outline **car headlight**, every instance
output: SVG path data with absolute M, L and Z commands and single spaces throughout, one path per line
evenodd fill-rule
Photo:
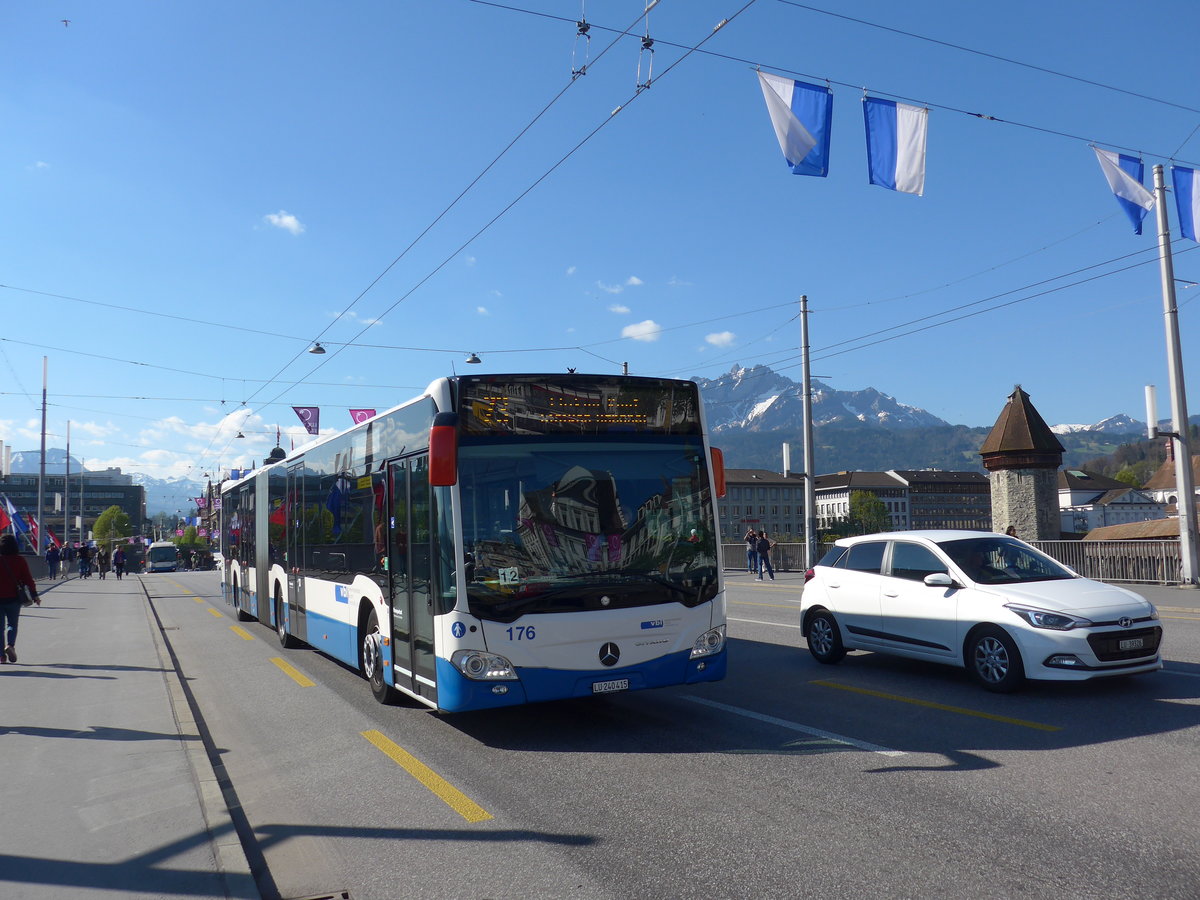
M 450 661 L 463 675 L 473 680 L 487 681 L 506 680 L 519 680 L 512 663 L 504 657 L 476 650 L 460 650 L 453 653 Z
M 1156 607 L 1151 603 L 1147 600 L 1147 605 L 1149 609 L 1148 616 L 1149 620 L 1158 620 L 1159 618 Z
M 690 653 L 690 660 L 714 655 L 722 651 L 725 644 L 725 626 L 722 625 L 706 632 L 697 638 Z
M 1048 611 L 1013 603 L 1004 606 L 1036 628 L 1065 631 L 1094 624 L 1089 619 L 1064 613 Z

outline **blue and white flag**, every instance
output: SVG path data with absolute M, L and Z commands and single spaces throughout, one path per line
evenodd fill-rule
M 1176 200 L 1180 231 L 1183 236 L 1193 241 L 1200 241 L 1197 235 L 1197 225 L 1200 221 L 1200 170 L 1184 167 L 1172 166 L 1173 182 Z
M 1133 225 L 1136 234 L 1142 234 L 1142 221 L 1148 211 L 1154 207 L 1154 195 L 1142 185 L 1144 167 L 1141 159 L 1093 147 L 1102 170 L 1119 204 L 1125 211 Z
M 863 98 L 870 183 L 897 191 L 921 195 L 924 189 L 928 109 L 876 98 Z
M 758 75 L 762 91 L 781 150 L 793 174 L 823 177 L 827 175 L 831 128 L 833 95 L 829 88 L 767 74 L 760 71 Z

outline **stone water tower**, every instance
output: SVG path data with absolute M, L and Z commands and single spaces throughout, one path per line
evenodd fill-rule
M 1030 402 L 1029 395 L 1017 385 L 980 450 L 984 466 L 988 470 L 991 489 L 992 529 L 1003 533 L 1009 525 L 1015 526 L 1019 538 L 1026 541 L 1057 540 L 1061 537 L 1057 474 L 1065 449 Z

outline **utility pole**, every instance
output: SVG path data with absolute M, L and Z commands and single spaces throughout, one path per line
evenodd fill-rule
M 63 490 L 63 512 L 64 516 L 62 541 L 64 547 L 69 546 L 70 540 L 69 499 L 70 495 L 69 488 L 70 464 L 70 420 L 68 420 L 66 438 L 66 459 Z
M 804 479 L 805 565 L 806 570 L 816 564 L 816 533 L 813 430 L 812 399 L 810 368 L 810 355 L 807 296 L 803 294 L 800 300 L 801 310 L 801 335 L 803 414 L 804 421 L 803 434 L 803 449 L 805 473 Z
M 1197 542 L 1195 496 L 1190 436 L 1175 290 L 1163 166 L 1159 164 L 1153 168 L 1167 350 L 1171 399 L 1176 478 L 1178 499 L 1179 535 L 1183 583 L 1190 586 L 1197 585 Z
M 44 487 L 46 463 L 47 384 L 48 378 L 48 358 L 43 356 L 43 378 L 42 397 L 40 458 L 37 499 L 36 526 L 34 530 L 37 536 L 34 542 L 34 553 L 40 557 L 43 551 L 42 547 L 45 541 L 44 516 Z

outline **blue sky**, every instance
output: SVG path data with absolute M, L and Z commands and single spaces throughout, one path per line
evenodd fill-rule
M 285 447 L 305 439 L 291 405 L 319 405 L 324 431 L 349 426 L 348 408 L 389 408 L 479 353 L 473 371 L 590 371 L 711 378 L 735 365 L 768 364 L 799 380 L 797 298 L 808 295 L 814 375 L 837 389 L 874 387 L 956 424 L 991 425 L 1017 382 L 1050 423 L 1089 423 L 1120 412 L 1144 418 L 1143 384 L 1159 384 L 1161 416 L 1168 414 L 1163 319 L 1153 214 L 1136 237 L 1106 186 L 1089 144 L 1142 153 L 1147 163 L 1200 163 L 1194 44 L 1200 6 L 1173 0 L 1131 16 L 1128 4 L 1018 1 L 1000 5 L 830 0 L 805 6 L 773 0 L 662 0 L 648 15 L 654 66 L 640 49 L 647 26 L 641 0 L 517 0 L 506 7 L 462 0 L 376 2 L 8 3 L 0 45 L 0 305 L 0 438 L 21 450 L 37 447 L 42 356 L 49 357 L 49 444 L 60 447 L 70 419 L 74 457 L 165 477 L 239 466 L 264 456 L 281 428 Z M 830 177 L 791 176 L 779 151 L 753 68 L 834 86 Z M 867 184 L 861 97 L 869 94 L 931 107 L 925 196 L 900 194 Z M 1179 285 L 1185 372 L 1195 377 L 1198 303 Z M 1200 281 L 1194 243 L 1176 243 L 1176 278 Z M 571 81 L 586 52 L 573 24 L 583 12 L 592 26 L 587 75 Z M 317 338 L 331 351 L 322 357 L 304 352 Z

